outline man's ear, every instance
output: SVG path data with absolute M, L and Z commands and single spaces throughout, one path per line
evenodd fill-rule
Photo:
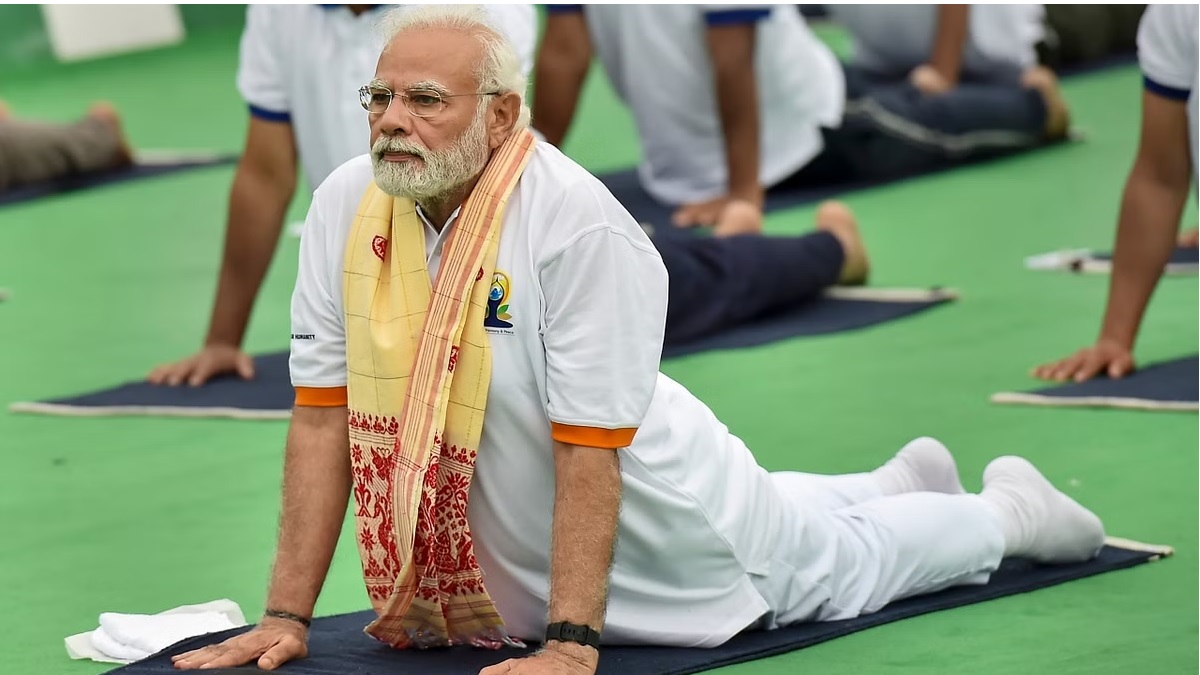
M 494 150 L 505 141 L 513 130 L 519 118 L 521 109 L 521 99 L 516 93 L 510 92 L 496 96 L 493 104 L 489 106 L 488 129 L 489 147 Z

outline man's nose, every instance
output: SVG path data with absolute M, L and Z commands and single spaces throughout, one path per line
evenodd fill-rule
M 378 115 L 375 123 L 380 132 L 385 135 L 405 137 L 411 134 L 416 119 L 400 97 L 396 96 L 392 100 L 387 109 L 382 114 Z

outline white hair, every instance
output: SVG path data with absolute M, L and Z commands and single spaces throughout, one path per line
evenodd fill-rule
M 380 21 L 386 51 L 397 36 L 405 31 L 423 29 L 442 29 L 472 33 L 484 46 L 484 57 L 475 72 L 480 87 L 479 92 L 515 93 L 520 98 L 520 111 L 514 130 L 528 128 L 531 115 L 526 99 L 527 79 L 516 51 L 509 40 L 496 26 L 487 10 L 482 5 L 410 5 L 391 10 Z M 486 109 L 486 100 L 481 102 L 480 109 Z

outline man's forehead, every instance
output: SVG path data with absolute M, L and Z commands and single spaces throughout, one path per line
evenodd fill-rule
M 405 31 L 393 38 L 381 55 L 377 63 L 376 78 L 394 88 L 410 88 L 419 83 L 436 83 L 446 90 L 474 86 L 474 70 L 471 60 L 480 54 L 481 49 L 470 49 L 472 41 L 478 45 L 469 35 L 461 32 L 435 29 Z
M 370 82 L 370 86 L 378 86 L 396 91 L 411 90 L 429 90 L 441 93 L 449 93 L 450 88 L 444 83 L 440 81 L 432 79 L 428 79 L 412 81 L 402 81 L 391 78 L 382 77 L 378 75 Z

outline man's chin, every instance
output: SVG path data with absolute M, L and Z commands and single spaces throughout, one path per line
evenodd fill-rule
M 449 191 L 443 190 L 430 190 L 408 185 L 400 185 L 393 181 L 387 180 L 381 180 L 377 177 L 375 181 L 377 187 L 384 193 L 396 198 L 409 199 L 418 202 L 436 201 L 441 197 L 445 195 Z

